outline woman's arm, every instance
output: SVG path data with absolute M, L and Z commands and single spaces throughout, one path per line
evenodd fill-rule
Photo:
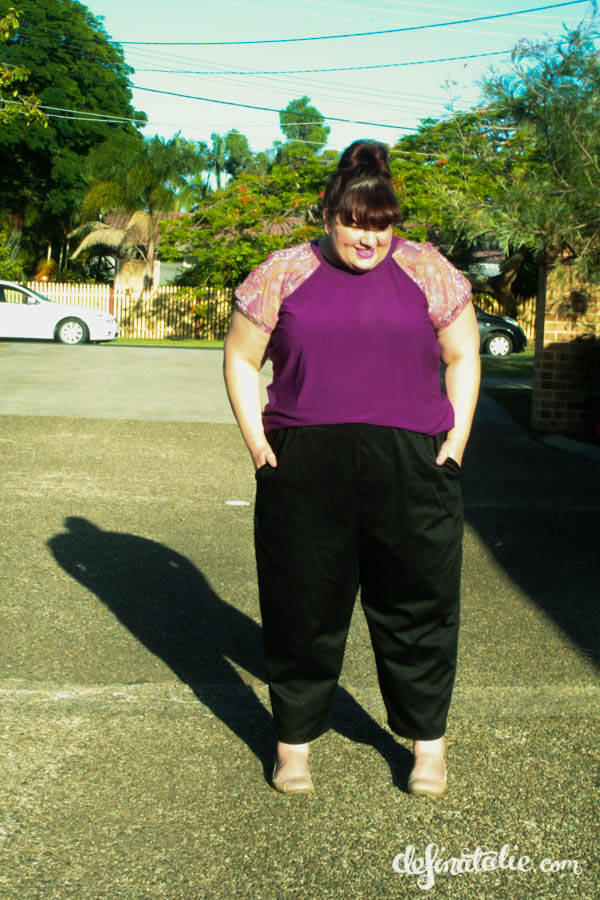
M 224 375 L 230 404 L 256 468 L 267 463 L 273 467 L 277 466 L 277 460 L 266 438 L 262 421 L 262 407 L 260 385 L 260 371 L 264 362 L 266 348 L 269 342 L 270 335 L 262 331 L 238 310 L 234 310 L 229 330 L 224 344 Z
M 474 307 L 470 302 L 452 323 L 438 333 L 442 361 L 446 366 L 445 379 L 446 391 L 454 411 L 455 423 L 453 428 L 449 431 L 436 459 L 437 465 L 442 465 L 449 456 L 461 464 L 464 451 L 470 432 L 478 396 L 480 379 L 480 340 Z

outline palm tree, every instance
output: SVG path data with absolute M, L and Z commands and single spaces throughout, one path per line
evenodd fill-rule
M 190 142 L 190 162 L 184 186 L 178 191 L 177 200 L 177 208 L 184 211 L 190 211 L 194 209 L 205 200 L 210 188 L 211 162 L 211 152 L 206 142 Z
M 210 169 L 214 171 L 217 189 L 221 188 L 221 182 L 222 176 L 226 171 L 226 147 L 225 138 L 217 133 L 211 133 L 212 147 L 210 151 L 209 159 Z
M 122 260 L 141 257 L 146 263 L 144 278 L 145 284 L 151 284 L 154 267 L 156 241 L 158 236 L 158 223 L 165 215 L 161 213 L 153 215 L 144 210 L 139 210 L 129 215 L 116 213 L 108 214 L 107 221 L 92 221 L 84 223 L 73 231 L 69 236 L 76 236 L 87 232 L 72 255 L 72 260 L 86 250 L 96 251 L 96 255 L 110 255 Z
M 156 137 L 149 141 L 142 140 L 139 136 L 121 133 L 114 136 L 90 154 L 87 172 L 90 186 L 82 202 L 81 217 L 84 221 L 70 235 L 85 235 L 72 255 L 73 259 L 86 250 L 94 250 L 100 254 L 109 254 L 122 258 L 140 257 L 145 260 L 145 284 L 152 284 L 159 225 L 177 205 L 178 194 L 185 184 L 185 176 L 191 170 L 190 145 L 177 136 L 168 142 Z

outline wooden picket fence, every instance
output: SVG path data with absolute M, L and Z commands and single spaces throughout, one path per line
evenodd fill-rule
M 233 301 L 233 291 L 208 288 L 179 288 L 167 286 L 151 291 L 135 292 L 129 289 L 115 290 L 108 285 L 28 282 L 28 287 L 56 302 L 100 310 L 111 313 L 118 320 L 121 337 L 155 339 L 204 339 L 219 340 L 224 338 L 230 319 Z
M 516 298 L 513 310 L 508 313 L 511 317 L 515 319 L 523 329 L 528 339 L 528 345 L 534 344 L 535 336 L 536 297 L 519 297 Z M 501 316 L 507 314 L 500 306 L 497 300 L 489 294 L 476 294 L 473 298 L 475 303 L 486 313 Z
M 165 286 L 155 290 L 138 293 L 128 289 L 114 290 L 109 285 L 29 282 L 28 286 L 56 302 L 103 310 L 112 314 L 118 320 L 121 337 L 156 339 L 223 339 L 227 330 L 233 303 L 233 291 L 208 288 L 180 288 Z M 530 345 L 535 339 L 536 297 L 517 297 L 512 315 L 525 331 Z M 473 300 L 486 312 L 497 315 L 504 314 L 497 301 L 490 294 L 476 294 Z

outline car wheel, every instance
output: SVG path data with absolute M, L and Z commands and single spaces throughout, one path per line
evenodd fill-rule
M 495 334 L 488 339 L 485 346 L 485 352 L 494 357 L 506 357 L 512 352 L 513 346 L 511 338 L 505 334 Z
M 79 344 L 86 342 L 88 338 L 88 330 L 84 323 L 75 318 L 70 318 L 62 321 L 59 325 L 56 331 L 56 337 L 59 342 L 72 345 Z

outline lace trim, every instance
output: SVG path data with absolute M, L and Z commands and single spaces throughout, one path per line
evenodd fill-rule
M 423 291 L 428 301 L 429 316 L 436 331 L 446 327 L 454 320 L 471 300 L 471 283 L 446 258 L 429 243 L 422 244 L 402 239 L 393 255 L 394 260 Z
M 236 291 L 236 303 L 239 309 L 263 331 L 270 334 L 277 324 L 279 309 L 283 300 L 294 292 L 321 264 L 309 242 L 297 246 L 274 252 L 248 276 Z M 423 291 L 428 301 L 429 318 L 437 331 L 447 327 L 460 313 L 471 300 L 471 283 L 429 243 L 422 244 L 400 239 L 392 258 Z
M 284 299 L 296 290 L 315 270 L 321 264 L 312 250 L 309 242 L 297 246 L 277 251 L 272 254 L 249 275 L 236 291 L 236 301 L 238 308 L 260 328 L 270 334 L 276 326 L 280 306 Z

